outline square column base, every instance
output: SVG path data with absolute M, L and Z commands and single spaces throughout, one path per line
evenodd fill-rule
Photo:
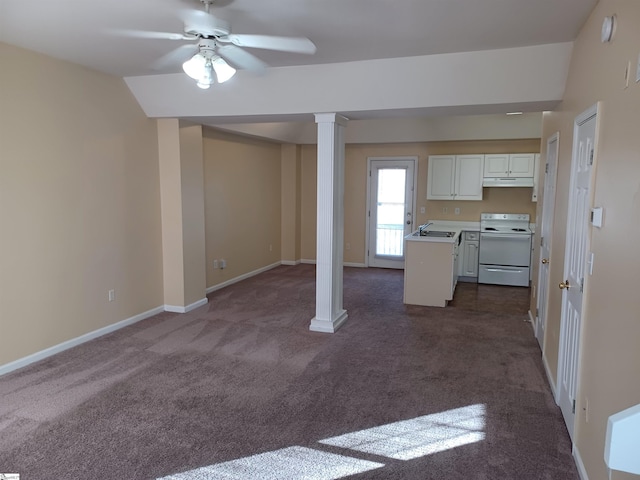
M 314 331 L 324 333 L 334 333 L 338 329 L 344 324 L 348 317 L 346 310 L 342 310 L 334 319 L 319 319 L 318 317 L 314 317 L 311 321 L 309 328 L 310 331 Z

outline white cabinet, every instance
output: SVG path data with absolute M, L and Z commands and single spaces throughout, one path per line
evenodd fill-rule
M 448 301 L 452 299 L 456 284 L 456 255 L 457 243 L 424 241 L 418 240 L 405 240 L 404 298 L 404 304 L 445 307 Z
M 484 167 L 484 155 L 437 155 L 428 157 L 428 169 L 427 200 L 482 200 L 482 187 Z
M 485 155 L 484 168 L 484 177 L 494 178 L 499 177 L 509 177 L 516 178 L 523 177 L 530 178 L 534 176 L 535 154 L 531 153 L 523 154 L 489 154 Z
M 462 260 L 460 274 L 461 277 L 466 277 L 477 278 L 478 274 L 478 263 L 479 241 L 479 232 L 473 231 L 464 231 L 461 244 L 462 252 Z

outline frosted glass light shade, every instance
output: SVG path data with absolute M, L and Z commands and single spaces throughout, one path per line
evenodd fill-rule
M 223 59 L 219 57 L 212 61 L 214 70 L 215 70 L 218 82 L 223 83 L 230 79 L 236 72 L 236 70 L 225 62 Z
M 214 82 L 222 83 L 230 79 L 237 71 L 225 62 L 222 58 L 215 56 L 212 58 L 207 58 L 199 52 L 190 59 L 183 63 L 183 69 L 186 74 L 198 82 L 197 85 L 201 88 L 205 89 L 210 87 Z

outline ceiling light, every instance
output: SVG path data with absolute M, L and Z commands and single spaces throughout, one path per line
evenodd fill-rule
M 214 54 L 209 50 L 203 49 L 187 61 L 183 63 L 183 70 L 187 75 L 197 81 L 197 86 L 203 89 L 207 89 L 214 83 L 222 83 L 228 80 L 235 74 L 236 70 L 225 62 L 222 58 Z
M 524 113 L 520 111 L 515 111 L 517 112 L 507 112 L 506 115 L 521 115 Z

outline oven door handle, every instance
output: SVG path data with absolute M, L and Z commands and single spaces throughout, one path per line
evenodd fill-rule
M 530 238 L 530 234 L 503 234 L 485 233 L 481 233 L 480 240 L 484 238 L 495 239 L 520 239 L 527 242 Z

